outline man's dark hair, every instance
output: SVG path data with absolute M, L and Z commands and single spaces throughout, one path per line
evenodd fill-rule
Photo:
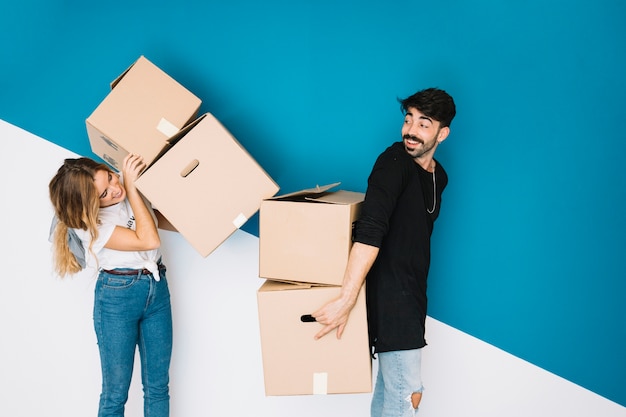
M 449 127 L 456 113 L 455 104 L 451 96 L 441 89 L 433 88 L 429 88 L 420 91 L 404 99 L 399 99 L 403 113 L 406 114 L 409 108 L 415 108 L 428 117 L 440 122 L 441 127 Z

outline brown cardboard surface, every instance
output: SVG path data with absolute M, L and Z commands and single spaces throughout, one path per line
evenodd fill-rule
M 266 396 L 350 393 L 362 393 L 371 392 L 372 388 L 371 361 L 369 348 L 364 289 L 363 287 L 341 339 L 337 339 L 335 331 L 318 340 L 314 340 L 314 335 L 323 327 L 317 322 L 303 322 L 300 317 L 311 313 L 339 294 L 340 287 L 319 287 L 303 288 L 296 285 L 266 280 L 257 292 L 265 387 Z
M 334 285 L 341 285 L 351 245 L 352 224 L 357 218 L 365 194 L 342 190 L 331 192 L 325 187 L 321 187 L 326 191 L 318 193 L 295 193 L 264 200 L 260 209 L 260 247 L 259 276 L 266 279 L 294 281 Z
M 87 131 L 92 151 L 119 171 L 124 157 L 129 153 L 140 154 L 149 165 L 168 145 L 168 140 L 197 116 L 201 100 L 143 56 L 142 56 L 113 82 L 111 91 L 86 120 Z
M 144 195 L 202 256 L 208 255 L 258 211 L 262 201 L 273 196 L 279 189 L 277 185 L 221 123 L 213 115 L 206 113 L 184 129 L 184 135 L 140 176 L 135 185 Z

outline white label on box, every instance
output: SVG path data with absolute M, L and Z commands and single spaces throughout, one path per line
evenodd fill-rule
M 240 213 L 233 221 L 233 223 L 238 230 L 247 220 L 247 217 L 242 213 Z
M 328 374 L 326 373 L 313 373 L 313 394 L 318 395 L 326 395 L 328 392 L 327 386 Z
M 157 126 L 157 130 L 159 131 L 169 138 L 176 134 L 179 130 L 175 125 L 164 118 L 163 119 L 162 117 Z

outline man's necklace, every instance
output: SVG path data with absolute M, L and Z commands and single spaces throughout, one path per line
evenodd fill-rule
M 433 169 L 432 177 L 433 179 L 433 206 L 432 210 L 427 209 L 427 211 L 429 214 L 433 214 L 435 210 L 436 206 L 436 182 L 435 169 Z

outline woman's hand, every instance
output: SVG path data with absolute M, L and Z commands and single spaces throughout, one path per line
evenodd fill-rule
M 128 186 L 134 187 L 134 183 L 146 167 L 143 157 L 130 153 L 123 160 L 122 170 L 124 181 L 124 185 L 128 191 Z

